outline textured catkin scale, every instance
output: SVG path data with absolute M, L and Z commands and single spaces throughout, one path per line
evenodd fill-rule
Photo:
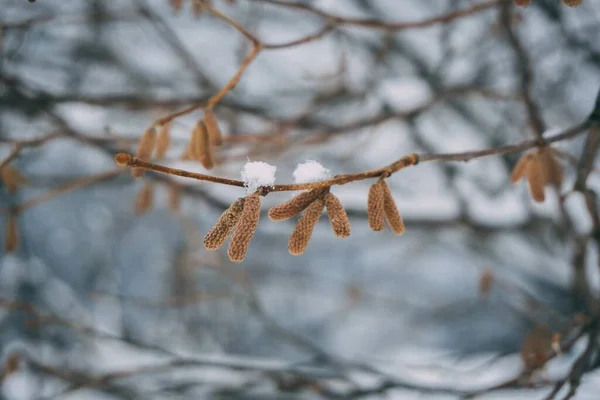
M 229 243 L 228 252 L 229 257 L 232 262 L 241 262 L 245 257 L 251 240 L 255 233 L 260 216 L 261 197 L 257 194 L 253 194 L 245 198 L 243 209 L 237 225 Z
M 209 170 L 213 168 L 214 164 L 212 153 L 212 149 L 209 142 L 209 137 L 208 133 L 207 128 L 204 122 L 200 120 L 196 125 L 193 132 L 194 138 L 194 144 L 195 148 L 193 152 L 195 159 L 201 163 L 203 167 Z
M 322 200 L 317 199 L 309 205 L 298 222 L 289 240 L 288 246 L 289 252 L 293 255 L 301 255 L 306 249 L 312 235 L 315 226 L 319 220 L 325 206 Z
M 336 237 L 347 238 L 350 234 L 350 223 L 346 211 L 338 198 L 331 193 L 326 193 L 323 198 L 331 226 Z
M 204 120 L 210 141 L 211 144 L 218 146 L 222 144 L 222 134 L 218 124 L 218 121 L 212 109 L 207 107 L 204 114 Z
M 19 243 L 19 237 L 17 219 L 15 214 L 11 213 L 7 216 L 5 231 L 5 238 L 4 249 L 6 253 L 10 253 L 15 251 L 18 247 Z
M 560 187 L 563 181 L 563 173 L 562 168 L 556 157 L 553 149 L 547 146 L 545 146 L 539 150 L 539 158 L 544 174 L 544 181 L 546 185 L 550 184 L 555 186 Z
M 144 132 L 141 137 L 138 146 L 136 154 L 137 158 L 143 161 L 147 161 L 152 158 L 152 154 L 155 148 L 157 136 L 156 128 L 152 127 Z M 132 168 L 132 176 L 137 179 L 143 175 L 144 170 L 140 168 Z
M 538 325 L 526 336 L 522 344 L 521 351 L 521 358 L 523 362 L 525 371 L 529 371 L 541 367 L 550 359 L 552 350 L 552 334 L 546 325 Z
M 384 196 L 384 213 L 387 221 L 391 229 L 395 234 L 399 235 L 403 234 L 405 230 L 405 226 L 402 218 L 398 210 L 392 195 L 388 184 L 384 181 L 380 184 L 383 186 Z
M 205 248 L 209 250 L 215 250 L 221 247 L 237 224 L 244 208 L 245 198 L 239 198 L 226 210 L 222 214 L 218 221 L 206 235 L 204 241 Z
M 515 183 L 524 177 L 527 169 L 527 165 L 531 158 L 531 154 L 527 153 L 523 154 L 514 167 L 511 174 L 511 183 Z
M 154 194 L 153 185 L 150 183 L 145 183 L 140 190 L 137 195 L 135 201 L 135 213 L 139 215 L 144 213 L 148 211 L 152 207 Z
M 158 135 L 156 147 L 156 159 L 163 159 L 167 152 L 170 147 L 171 142 L 170 131 L 170 127 L 168 123 L 162 126 Z
M 563 3 L 568 6 L 571 7 L 576 7 L 582 4 L 583 0 L 563 0 Z
M 374 231 L 380 231 L 384 229 L 385 225 L 384 200 L 384 189 L 382 185 L 381 180 L 372 185 L 369 191 L 368 200 L 368 205 L 367 212 L 369 224 L 370 228 Z
M 274 221 L 281 221 L 289 219 L 297 215 L 305 209 L 322 194 L 322 191 L 318 189 L 314 189 L 309 191 L 300 193 L 289 200 L 281 204 L 271 208 L 268 213 L 269 218 Z
M 527 170 L 526 172 L 529 188 L 530 193 L 533 199 L 537 202 L 543 202 L 545 198 L 544 188 L 545 182 L 543 167 L 539 157 L 536 156 L 531 158 L 527 165 Z

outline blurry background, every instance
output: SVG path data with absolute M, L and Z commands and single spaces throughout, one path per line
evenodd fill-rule
M 565 333 L 590 309 L 571 289 L 574 268 L 583 267 L 593 293 L 599 285 L 597 248 L 586 240 L 594 224 L 581 192 L 560 198 L 548 189 L 545 203 L 533 203 L 524 183 L 509 184 L 510 171 L 522 152 L 476 159 L 469 162 L 427 163 L 400 171 L 388 180 L 407 226 L 405 235 L 370 231 L 365 215 L 370 180 L 332 188 L 351 216 L 352 236 L 337 240 L 323 216 L 304 255 L 294 258 L 286 249 L 294 221 L 272 222 L 264 214 L 244 263 L 231 264 L 225 250 L 206 252 L 201 240 L 225 208 L 245 192 L 241 189 L 150 173 L 137 180 L 113 163 L 117 151 L 134 152 L 142 132 L 157 118 L 207 99 L 229 81 L 252 46 L 239 32 L 207 12 L 196 17 L 188 0 L 177 13 L 169 0 L 0 0 L 0 159 L 13 168 L 0 189 L 0 227 L 9 226 L 9 214 L 16 218 L 19 244 L 0 251 L 0 347 L 4 371 L 0 399 L 371 398 L 458 398 L 466 392 L 482 390 L 481 398 L 543 399 L 554 385 L 523 377 L 519 353 L 526 335 L 540 324 Z M 536 0 L 526 9 L 505 1 L 463 0 L 316 0 L 312 1 L 216 0 L 212 4 L 268 44 L 283 44 L 320 32 L 327 20 L 314 10 L 345 18 L 320 38 L 301 45 L 264 50 L 215 110 L 226 138 L 211 174 L 239 179 L 239 170 L 249 158 L 277 165 L 277 183 L 290 183 L 296 163 L 316 159 L 337 175 L 381 167 L 409 153 L 447 153 L 489 148 L 535 138 L 523 100 L 528 92 L 551 135 L 584 122 L 593 107 L 600 83 L 600 3 L 591 0 L 573 9 L 556 0 Z M 172 146 L 161 164 L 206 173 L 199 163 L 180 159 L 201 111 L 175 119 L 171 125 Z M 587 135 L 557 144 L 566 175 L 563 194 L 572 190 Z M 547 364 L 549 380 L 559 381 L 586 348 L 595 355 L 596 347 L 584 338 L 567 354 Z M 575 399 L 596 399 L 600 376 L 586 372 Z M 148 210 L 136 209 L 136 196 L 150 183 L 155 199 Z M 263 199 L 263 211 L 290 198 L 290 193 L 273 193 Z M 523 65 L 511 34 L 523 50 L 532 73 L 530 86 L 523 78 Z M 586 187 L 596 190 L 600 185 L 597 172 L 592 169 Z M 452 17 L 437 23 L 401 25 L 448 15 Z M 0 234 L 6 244 L 12 235 L 7 227 Z M 591 355 L 585 369 L 598 367 Z M 178 207 L 169 199 L 180 192 Z M 472 10 L 458 19 L 457 11 Z M 568 383 L 558 394 L 567 395 Z

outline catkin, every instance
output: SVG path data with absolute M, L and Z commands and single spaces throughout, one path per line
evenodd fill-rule
M 193 146 L 192 144 L 194 158 L 198 161 L 207 169 L 212 169 L 214 165 L 211 150 L 207 128 L 204 123 L 204 122 L 200 120 L 197 123 L 194 129 L 192 138 Z
M 215 250 L 221 247 L 238 222 L 244 208 L 245 198 L 239 198 L 226 210 L 222 214 L 218 221 L 206 235 L 204 241 L 205 248 L 209 250 Z
M 145 183 L 138 193 L 136 197 L 135 204 L 135 210 L 136 214 L 143 214 L 151 208 L 153 204 L 153 193 L 154 195 L 153 186 L 151 183 Z
M 521 350 L 521 356 L 526 372 L 543 366 L 550 359 L 552 348 L 552 334 L 546 325 L 538 325 L 527 335 L 523 342 Z
M 556 157 L 553 149 L 547 146 L 545 146 L 539 149 L 538 156 L 543 169 L 544 177 L 544 181 L 545 185 L 553 185 L 557 187 L 561 186 L 563 179 L 563 173 L 562 168 Z
M 405 226 L 402 218 L 398 210 L 392 195 L 388 183 L 382 180 L 382 184 L 384 191 L 384 211 L 386 219 L 390 227 L 395 234 L 399 235 L 403 234 L 405 230 Z
M 181 190 L 179 185 L 175 184 L 171 184 L 169 187 L 169 197 L 168 195 L 169 201 L 169 206 L 170 210 L 176 213 L 179 211 L 180 207 L 180 200 Z
M 281 221 L 289 219 L 295 216 L 304 210 L 323 193 L 321 189 L 314 189 L 309 191 L 303 192 L 295 196 L 289 200 L 281 204 L 271 208 L 268 213 L 269 218 L 274 221 Z
M 312 235 L 313 230 L 319 219 L 324 209 L 325 205 L 321 199 L 317 199 L 309 205 L 302 216 L 299 220 L 289 240 L 288 246 L 289 252 L 293 255 L 301 255 L 306 249 Z
M 563 0 L 563 3 L 568 6 L 571 7 L 576 7 L 582 4 L 582 0 Z
M 170 132 L 170 128 L 169 124 L 166 124 L 161 127 L 158 137 L 156 147 L 156 159 L 163 159 L 165 156 L 170 146 L 171 142 Z
M 380 231 L 384 229 L 385 225 L 384 200 L 384 189 L 380 181 L 379 181 L 372 185 L 369 191 L 368 200 L 368 204 L 367 213 L 368 217 L 369 225 L 373 231 Z
M 141 137 L 137 148 L 136 157 L 144 161 L 151 159 L 156 143 L 156 139 L 157 133 L 155 128 L 151 127 L 144 132 Z M 144 172 L 144 170 L 140 168 L 132 168 L 132 175 L 134 178 L 138 178 L 142 176 Z
M 27 184 L 29 182 L 18 169 L 10 165 L 5 165 L 0 172 L 0 178 L 3 182 L 10 194 L 14 194 L 17 192 L 18 186 Z
M 6 223 L 5 234 L 5 245 L 4 247 L 5 253 L 9 253 L 13 252 L 18 248 L 19 244 L 19 237 L 17 219 L 15 213 L 9 213 L 7 217 Z
M 228 249 L 228 253 L 229 257 L 232 262 L 241 262 L 245 257 L 251 240 L 255 233 L 260 216 L 260 212 L 261 200 L 259 194 L 253 194 L 245 198 L 243 209 L 235 230 L 232 235 Z
M 331 193 L 326 193 L 323 198 L 331 226 L 336 237 L 345 238 L 350 235 L 350 223 L 346 211 L 338 198 Z
M 511 174 L 511 183 L 514 183 L 520 180 L 525 174 L 527 169 L 527 165 L 531 159 L 531 155 L 532 154 L 528 153 L 523 154 L 514 167 Z
M 543 202 L 545 199 L 544 187 L 545 181 L 544 173 L 542 163 L 538 157 L 532 157 L 527 166 L 527 177 L 529 188 L 530 193 L 533 199 L 537 202 Z
M 172 7 L 175 12 L 176 12 L 180 11 L 183 5 L 183 0 L 170 0 L 171 7 Z
M 222 134 L 218 124 L 218 121 L 212 109 L 213 108 L 207 108 L 204 113 L 204 120 L 210 141 L 211 144 L 218 146 L 222 144 Z

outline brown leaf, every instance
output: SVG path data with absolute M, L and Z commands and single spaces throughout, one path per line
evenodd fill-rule
M 543 202 L 545 199 L 544 186 L 545 182 L 545 178 L 542 164 L 541 163 L 539 157 L 532 157 L 530 161 L 527 164 L 527 168 L 526 173 L 529 186 L 529 190 L 532 197 L 536 202 Z
M 515 165 L 512 171 L 511 178 L 510 177 L 511 183 L 515 183 L 524 177 L 527 169 L 527 165 L 531 158 L 531 153 L 524 153 Z

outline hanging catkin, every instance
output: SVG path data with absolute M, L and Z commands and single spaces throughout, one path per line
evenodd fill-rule
M 323 198 L 331 226 L 336 237 L 347 238 L 350 234 L 350 223 L 346 212 L 343 206 L 337 197 L 331 193 L 326 193 Z
M 384 229 L 385 223 L 384 200 L 385 200 L 384 191 L 381 181 L 378 181 L 371 186 L 369 191 L 367 212 L 369 225 L 373 231 L 380 231 Z
M 232 262 L 241 262 L 245 257 L 251 240 L 255 233 L 260 216 L 261 197 L 257 194 L 253 194 L 245 198 L 242 214 L 239 219 L 238 223 L 229 243 L 228 252 L 229 257 Z
M 206 249 L 211 250 L 215 250 L 221 247 L 238 222 L 244 208 L 244 202 L 245 198 L 239 198 L 226 210 L 222 214 L 218 221 L 206 235 L 204 241 Z
M 305 251 L 313 232 L 314 228 L 321 216 L 325 205 L 321 199 L 317 199 L 308 206 L 302 216 L 299 220 L 289 240 L 288 247 L 289 250 L 292 255 L 300 255 Z

